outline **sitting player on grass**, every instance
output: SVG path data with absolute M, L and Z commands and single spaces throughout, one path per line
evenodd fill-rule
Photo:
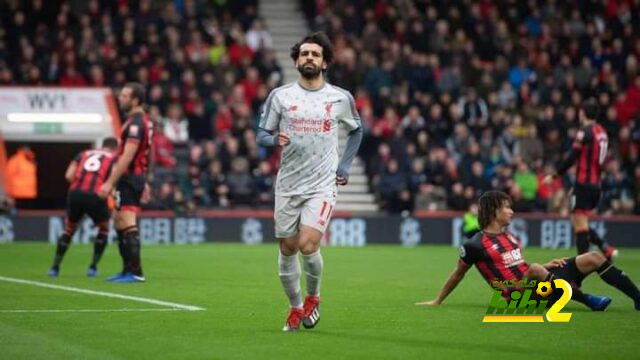
M 605 310 L 611 302 L 611 297 L 597 296 L 584 293 L 579 289 L 584 278 L 595 271 L 605 282 L 623 292 L 634 301 L 636 310 L 640 310 L 640 291 L 624 272 L 614 266 L 602 254 L 595 252 L 588 252 L 569 259 L 555 259 L 544 265 L 534 263 L 528 264 L 524 259 L 519 239 L 504 228 L 510 224 L 513 214 L 510 197 L 505 193 L 497 191 L 488 191 L 479 198 L 479 221 L 482 231 L 461 246 L 458 264 L 434 300 L 416 303 L 416 305 L 440 305 L 461 281 L 473 264 L 489 284 L 496 278 L 501 281 L 520 280 L 526 278 L 541 281 L 551 281 L 556 278 L 565 280 L 572 286 L 573 294 L 572 299 L 582 303 L 595 311 Z M 503 290 L 503 296 L 508 298 L 515 289 L 507 288 Z

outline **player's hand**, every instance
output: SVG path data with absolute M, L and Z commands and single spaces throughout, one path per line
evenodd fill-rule
M 149 184 L 145 182 L 145 186 L 142 195 L 141 199 L 141 203 L 148 203 L 151 199 L 151 188 Z
M 277 136 L 277 141 L 279 146 L 286 146 L 290 144 L 290 140 L 289 136 L 285 133 L 283 132 L 279 132 Z
M 560 267 L 564 267 L 566 264 L 566 258 L 560 258 L 558 259 L 554 259 L 548 263 L 547 263 L 545 267 L 548 269 L 553 268 Z
M 555 178 L 555 174 L 547 174 L 543 179 L 543 183 L 547 185 L 552 183 Z
M 339 185 L 343 186 L 347 184 L 348 183 L 348 179 L 344 177 L 338 175 L 337 177 L 336 175 L 336 184 Z
M 98 195 L 100 198 L 105 199 L 110 195 L 113 189 L 113 185 L 107 182 L 106 182 L 102 184 L 99 190 Z
M 419 302 L 415 303 L 415 305 L 420 306 L 437 306 L 441 305 L 441 302 L 437 299 L 436 299 L 429 301 Z

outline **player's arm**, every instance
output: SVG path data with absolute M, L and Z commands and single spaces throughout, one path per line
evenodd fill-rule
M 363 137 L 363 129 L 360 117 L 355 106 L 355 102 L 351 94 L 346 93 L 347 100 L 344 104 L 339 121 L 345 125 L 349 129 L 348 138 L 345 150 L 340 160 L 336 174 L 336 181 L 338 185 L 346 185 L 348 181 L 351 165 L 357 153 Z
M 350 168 L 353 161 L 358 151 L 363 136 L 363 132 L 362 125 L 356 129 L 349 132 L 345 150 L 340 160 L 336 174 L 337 176 L 337 181 L 339 185 L 345 185 L 348 181 Z
M 451 274 L 434 300 L 416 303 L 416 305 L 440 305 L 457 286 L 461 281 L 464 277 L 470 266 L 466 264 L 460 260 L 455 268 Z
M 258 144 L 265 147 L 284 146 L 288 145 L 290 142 L 289 136 L 285 133 L 276 131 L 279 127 L 281 112 L 279 102 L 276 96 L 276 91 L 272 91 L 268 97 L 263 107 L 259 123 L 259 127 L 257 131 L 256 140 Z
M 78 164 L 82 161 L 83 152 L 80 152 L 75 156 L 69 164 L 65 172 L 65 179 L 70 183 L 72 183 L 74 179 Z
M 290 142 L 289 136 L 286 133 L 282 132 L 275 133 L 275 131 L 268 131 L 260 127 L 257 132 L 257 143 L 262 146 L 268 147 L 279 146 L 287 146 Z
M 77 170 L 78 163 L 74 158 L 69 164 L 65 172 L 65 179 L 70 183 L 74 181 L 75 175 L 76 170 Z
M 149 145 L 147 153 L 147 164 L 148 164 L 145 175 L 145 184 L 141 200 L 142 203 L 147 203 L 151 201 L 152 193 L 150 184 L 153 182 L 153 171 L 155 164 L 155 158 L 153 146 L 153 133 L 152 131 L 149 140 Z
M 555 173 L 549 174 L 542 180 L 546 183 L 550 183 L 556 176 L 564 174 L 576 161 L 583 146 L 586 139 L 586 134 L 584 130 L 580 129 L 577 134 L 574 142 L 570 151 L 564 158 L 560 160 L 556 167 Z
M 101 187 L 99 194 L 100 197 L 105 198 L 107 197 L 113 188 L 115 183 L 117 182 L 131 164 L 139 147 L 139 140 L 135 139 L 128 139 L 124 146 L 123 152 L 118 158 L 113 168 L 109 177 Z
M 453 290 L 454 290 L 464 277 L 469 268 L 480 259 L 482 251 L 475 243 L 467 242 L 460 247 L 460 258 L 455 269 L 451 274 L 434 300 L 417 303 L 416 305 L 430 305 L 428 306 L 440 305 Z

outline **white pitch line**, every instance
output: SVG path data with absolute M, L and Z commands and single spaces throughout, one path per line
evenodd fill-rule
M 151 304 L 189 311 L 202 311 L 206 309 L 191 305 L 187 305 L 146 298 L 142 297 L 125 295 L 101 291 L 95 291 L 86 289 L 57 285 L 46 283 L 15 278 L 0 276 L 0 280 L 3 281 L 16 283 L 36 286 L 85 294 L 99 296 L 128 300 Z
M 166 312 L 185 311 L 182 309 L 174 308 L 164 309 L 142 308 L 138 309 L 132 308 L 124 308 L 120 309 L 24 309 L 4 310 L 0 310 L 0 313 L 72 313 L 76 312 L 83 313 L 90 313 L 94 312 L 98 313 L 103 312 Z

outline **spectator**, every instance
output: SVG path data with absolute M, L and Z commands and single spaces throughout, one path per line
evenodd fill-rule
M 271 49 L 273 46 L 273 42 L 271 36 L 265 29 L 263 21 L 259 19 L 253 21 L 250 29 L 246 34 L 246 42 L 249 48 L 250 48 L 255 52 L 266 49 Z
M 182 110 L 179 104 L 173 104 L 169 106 L 168 117 L 164 119 L 164 132 L 167 138 L 174 144 L 185 144 L 189 137 L 188 123 L 186 119 L 182 117 Z
M 524 161 L 520 161 L 517 166 L 517 170 L 514 175 L 514 181 L 518 188 L 519 195 L 520 195 L 523 201 L 535 203 L 536 196 L 538 191 L 538 179 L 535 173 L 531 171 L 528 164 Z
M 37 167 L 34 153 L 29 146 L 23 145 L 7 160 L 6 169 L 6 173 L 7 187 L 6 191 L 9 196 L 16 199 L 18 208 L 37 198 Z
M 153 146 L 155 164 L 162 168 L 169 169 L 173 169 L 176 165 L 176 160 L 174 156 L 173 157 L 174 148 L 173 144 L 168 138 L 163 130 L 164 125 L 160 122 L 154 122 L 154 129 L 153 138 L 154 148 Z
M 224 174 L 222 169 L 222 165 L 219 160 L 215 160 L 210 163 L 207 175 L 207 187 L 209 190 L 208 194 L 211 201 L 214 206 L 227 207 L 229 206 L 229 188 L 227 178 Z
M 533 123 L 527 127 L 527 133 L 526 137 L 518 140 L 515 145 L 514 150 L 514 154 L 523 160 L 526 164 L 532 164 L 535 162 L 544 158 L 544 149 L 542 141 L 538 137 L 537 128 Z
M 466 96 L 460 97 L 458 104 L 462 115 L 462 119 L 472 131 L 474 134 L 479 135 L 480 131 L 488 125 L 489 114 L 487 105 L 485 101 L 477 96 L 476 90 L 472 88 L 468 88 Z
M 232 160 L 231 171 L 228 176 L 229 198 L 232 204 L 237 205 L 251 205 L 253 198 L 254 184 L 254 180 L 249 172 L 249 163 L 246 158 L 241 157 L 237 157 Z
M 426 210 L 430 211 L 447 210 L 447 195 L 446 191 L 443 187 L 439 186 L 435 186 L 429 183 L 425 183 L 420 185 L 418 194 L 415 197 L 415 206 L 414 206 L 416 210 Z
M 385 173 L 382 176 L 379 185 L 379 191 L 381 195 L 382 205 L 383 208 L 388 211 L 394 213 L 400 212 L 402 207 L 402 202 L 400 198 L 400 193 L 407 188 L 407 180 L 405 175 L 400 171 L 398 163 L 395 159 L 391 159 L 387 164 Z
M 469 205 L 464 195 L 464 187 L 462 183 L 458 182 L 454 183 L 451 189 L 452 190 L 449 196 L 447 201 L 447 205 L 450 209 L 458 211 L 463 211 L 467 209 Z
M 257 170 L 254 176 L 255 182 L 255 189 L 257 196 L 256 202 L 258 206 L 270 206 L 273 201 L 273 192 L 274 180 L 272 172 L 271 165 L 266 161 L 261 161 Z

